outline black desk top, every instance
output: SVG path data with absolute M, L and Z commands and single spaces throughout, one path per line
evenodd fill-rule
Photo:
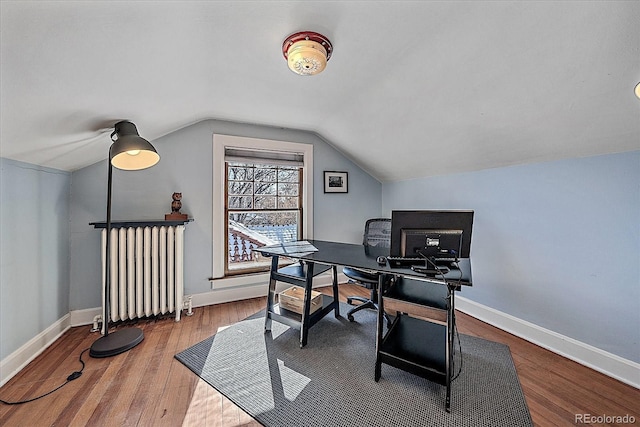
M 390 274 L 436 283 L 472 286 L 471 265 L 469 258 L 460 259 L 458 263 L 459 268 L 451 267 L 449 272 L 443 276 L 430 277 L 407 268 L 390 267 L 387 262 L 383 267 L 377 263 L 377 256 L 389 256 L 389 248 L 366 247 L 361 244 L 352 244 L 315 240 L 306 240 L 318 250 L 314 252 L 292 252 L 283 253 L 283 248 L 287 248 L 287 244 L 268 246 L 252 249 L 266 256 L 282 256 L 314 262 L 369 270 L 377 272 Z

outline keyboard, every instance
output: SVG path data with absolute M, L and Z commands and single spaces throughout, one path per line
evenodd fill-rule
M 409 268 L 413 266 L 429 266 L 429 268 L 433 268 L 431 263 L 427 263 L 426 258 L 416 257 L 388 256 L 386 257 L 390 267 L 403 268 Z M 437 264 L 439 268 L 442 267 L 447 268 L 451 263 L 455 261 L 454 257 L 450 258 L 437 258 L 433 261 Z

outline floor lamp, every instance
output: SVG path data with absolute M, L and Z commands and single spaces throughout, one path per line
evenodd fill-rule
M 142 341 L 144 337 L 142 330 L 138 328 L 126 328 L 109 333 L 109 300 L 111 284 L 111 255 L 110 251 L 111 235 L 111 209 L 112 175 L 113 167 L 124 170 L 139 170 L 148 168 L 156 164 L 160 158 L 155 149 L 148 141 L 139 136 L 136 126 L 128 121 L 121 121 L 115 124 L 111 138 L 113 142 L 109 150 L 108 173 L 107 206 L 105 260 L 105 281 L 102 319 L 104 330 L 104 335 L 95 341 L 90 348 L 90 356 L 97 358 L 110 357 L 127 351 L 134 347 Z

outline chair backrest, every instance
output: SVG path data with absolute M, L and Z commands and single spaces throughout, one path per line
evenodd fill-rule
M 373 246 L 388 248 L 390 247 L 391 239 L 391 219 L 387 218 L 373 218 L 366 221 L 363 241 L 364 247 Z

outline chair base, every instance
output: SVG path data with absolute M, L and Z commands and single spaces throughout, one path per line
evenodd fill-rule
M 346 298 L 349 305 L 354 305 L 352 301 L 359 301 L 360 304 L 355 305 L 355 307 L 348 312 L 347 315 L 348 320 L 352 322 L 355 321 L 353 314 L 359 311 L 366 309 L 371 309 L 378 310 L 378 305 L 371 300 L 363 297 L 355 296 Z M 385 311 L 384 316 L 387 322 L 388 328 L 393 323 Z

